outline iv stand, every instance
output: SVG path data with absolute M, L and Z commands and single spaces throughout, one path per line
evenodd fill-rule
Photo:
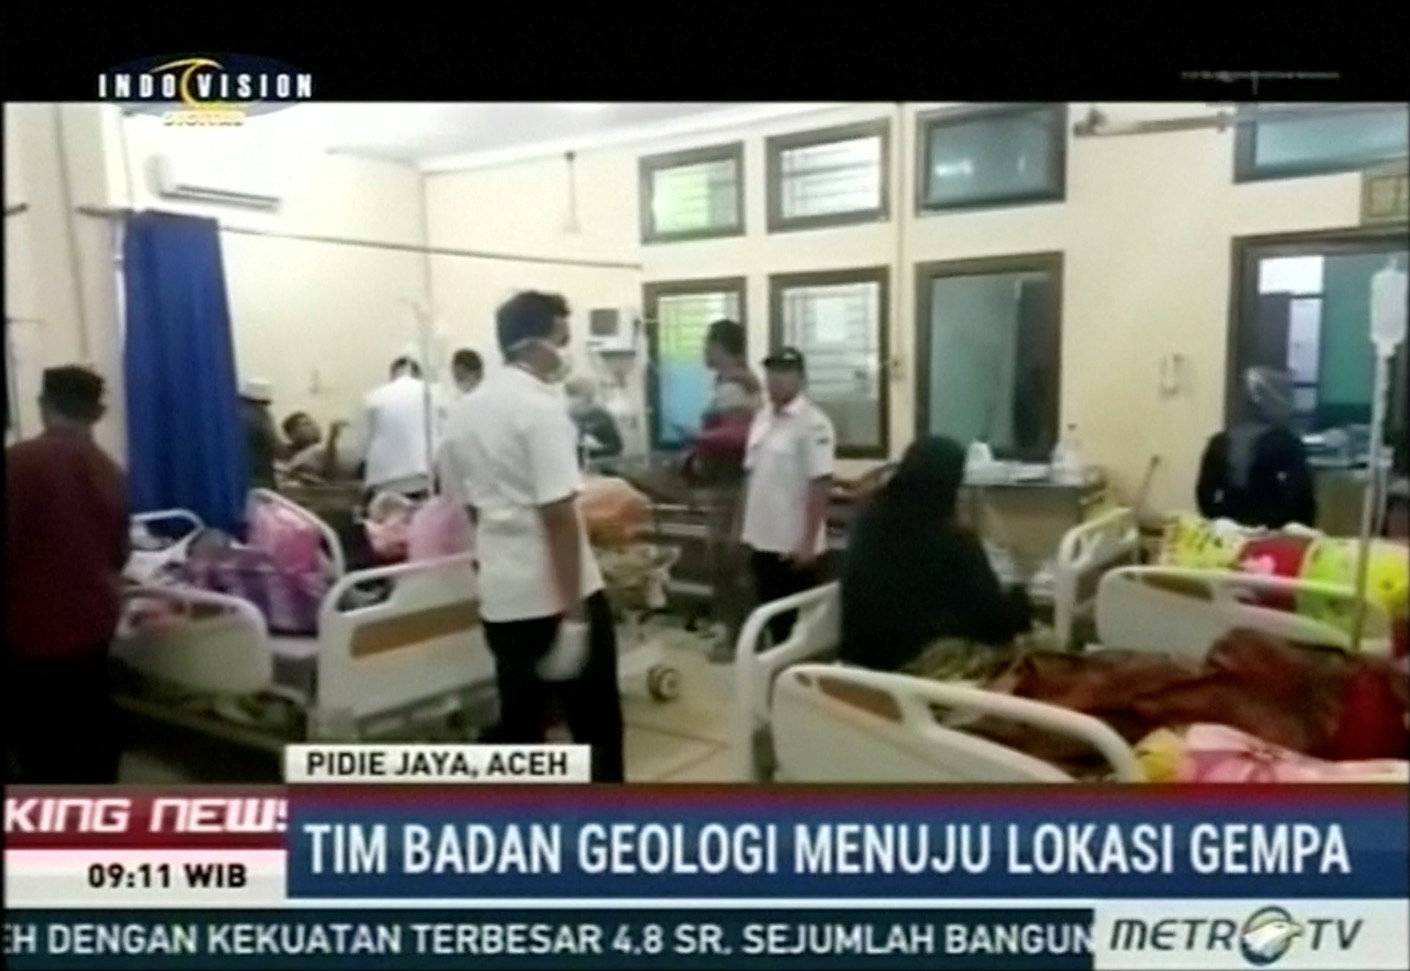
M 1354 587 L 1355 599 L 1351 639 L 1352 653 L 1359 652 L 1364 633 L 1367 604 L 1367 584 L 1371 541 L 1380 506 L 1385 423 L 1391 358 L 1405 337 L 1405 293 L 1404 270 L 1398 270 L 1393 261 L 1373 278 L 1370 321 L 1375 357 L 1375 367 L 1369 447 L 1368 480 L 1364 495 Z M 1397 296 L 1395 282 L 1397 273 L 1400 277 Z
M 435 464 L 433 423 L 434 419 L 431 382 L 434 377 L 432 355 L 432 323 L 430 313 L 419 299 L 403 298 L 411 306 L 416 322 L 416 329 L 422 367 L 423 431 L 427 463 L 428 495 L 434 496 L 439 494 Z
M 1352 654 L 1359 652 L 1364 631 L 1366 608 L 1366 591 L 1371 539 L 1378 519 L 1382 489 L 1382 454 L 1387 391 L 1390 358 L 1377 352 L 1371 419 L 1368 470 L 1368 481 L 1364 491 L 1354 588 L 1356 595 L 1351 636 Z

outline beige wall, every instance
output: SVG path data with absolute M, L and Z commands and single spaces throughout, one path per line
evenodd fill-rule
M 304 409 L 322 421 L 354 415 L 365 392 L 385 380 L 389 363 L 415 336 L 413 315 L 401 300 L 425 295 L 425 258 L 421 253 L 227 232 L 221 238 L 238 370 L 241 379 L 261 378 L 274 384 L 276 416 Z M 225 129 L 168 129 L 152 116 L 136 115 L 122 119 L 122 131 L 111 134 L 117 168 L 110 177 L 120 204 L 219 218 L 222 226 L 420 246 L 424 240 L 420 175 L 412 167 L 327 153 L 316 146 L 291 141 L 283 131 L 264 132 L 257 115 L 241 127 Z M 283 201 L 275 212 L 180 201 L 158 195 L 151 168 L 153 157 L 174 154 L 199 167 L 225 165 L 231 157 L 273 173 Z
M 1241 235 L 1340 228 L 1357 223 L 1359 179 L 1349 174 L 1239 185 L 1232 182 L 1232 134 L 1209 131 L 1069 140 L 1067 198 L 1062 203 L 930 216 L 914 215 L 914 114 L 930 105 L 906 105 L 900 138 L 893 128 L 892 222 L 771 235 L 765 231 L 765 140 L 769 135 L 895 115 L 896 106 L 862 105 L 738 128 L 577 153 L 578 234 L 563 233 L 566 193 L 565 162 L 558 158 L 427 176 L 431 242 L 642 261 L 644 281 L 746 275 L 750 340 L 754 350 L 767 345 L 768 276 L 773 273 L 889 264 L 892 268 L 892 449 L 899 453 L 914 431 L 915 263 L 1054 250 L 1064 253 L 1061 421 L 1076 423 L 1090 461 L 1106 466 L 1124 496 L 1134 493 L 1152 453 L 1163 458 L 1150 499 L 1159 508 L 1189 507 L 1200 450 L 1222 419 L 1232 238 Z M 638 237 L 637 162 L 640 155 L 743 139 L 745 143 L 746 235 L 730 239 L 642 246 Z M 1201 104 L 1103 104 L 1115 121 L 1208 114 Z M 1156 390 L 1160 360 L 1177 352 L 1187 359 L 1185 387 L 1164 398 Z M 455 290 L 436 273 L 438 303 L 453 306 Z M 550 286 L 553 277 L 525 271 Z
M 611 268 L 552 263 L 442 256 L 432 257 L 432 288 L 443 328 L 454 344 L 474 347 L 493 365 L 498 363 L 493 326 L 494 309 L 516 290 L 531 288 L 561 291 L 575 307 L 638 305 L 642 278 L 635 248 L 620 226 L 620 208 L 634 205 L 634 189 L 620 182 L 614 157 L 588 158 L 577 166 L 579 233 L 565 232 L 564 221 L 567 215 L 566 163 L 560 158 L 462 175 L 431 175 L 426 178 L 428 240 L 433 247 L 625 264 Z
M 17 368 L 14 377 L 19 408 L 19 432 L 26 437 L 38 431 L 37 397 L 44 368 L 77 362 L 91 367 L 107 379 L 109 412 L 96 430 L 98 441 L 118 457 L 126 450 L 120 350 L 116 328 L 116 281 L 112 259 L 112 226 L 73 215 L 65 195 L 65 171 L 72 205 L 102 205 L 108 200 L 101 112 L 85 105 L 9 104 L 5 105 L 5 194 L 7 206 L 25 203 L 28 211 L 6 219 L 5 295 Z

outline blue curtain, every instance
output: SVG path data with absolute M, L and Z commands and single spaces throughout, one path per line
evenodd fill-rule
M 197 512 L 209 525 L 239 533 L 248 479 L 229 312 L 217 222 L 209 219 L 145 213 L 127 220 L 124 250 L 126 317 L 125 364 L 130 492 L 134 511 L 181 507 Z

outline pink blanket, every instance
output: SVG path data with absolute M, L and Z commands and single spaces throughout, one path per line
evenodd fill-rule
M 1404 784 L 1410 780 L 1410 762 L 1397 759 L 1380 759 L 1353 761 L 1332 761 L 1314 758 L 1268 742 L 1228 726 L 1213 724 L 1194 724 L 1179 732 L 1164 728 L 1146 737 L 1137 747 L 1137 753 L 1150 781 L 1164 782 L 1235 783 L 1348 783 L 1383 782 Z

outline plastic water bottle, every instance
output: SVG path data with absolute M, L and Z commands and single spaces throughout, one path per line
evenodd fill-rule
M 1391 357 L 1396 346 L 1405 340 L 1407 322 L 1407 278 L 1406 271 L 1391 263 L 1372 276 L 1371 291 L 1371 339 L 1380 357 Z
M 1051 458 L 1052 475 L 1055 481 L 1064 484 L 1080 484 L 1084 474 L 1084 465 L 1079 442 L 1076 435 L 1076 423 L 1070 423 L 1054 448 Z
M 966 480 L 972 482 L 986 481 L 993 473 L 994 458 L 990 446 L 985 442 L 977 440 L 970 443 L 966 453 L 965 472 Z

